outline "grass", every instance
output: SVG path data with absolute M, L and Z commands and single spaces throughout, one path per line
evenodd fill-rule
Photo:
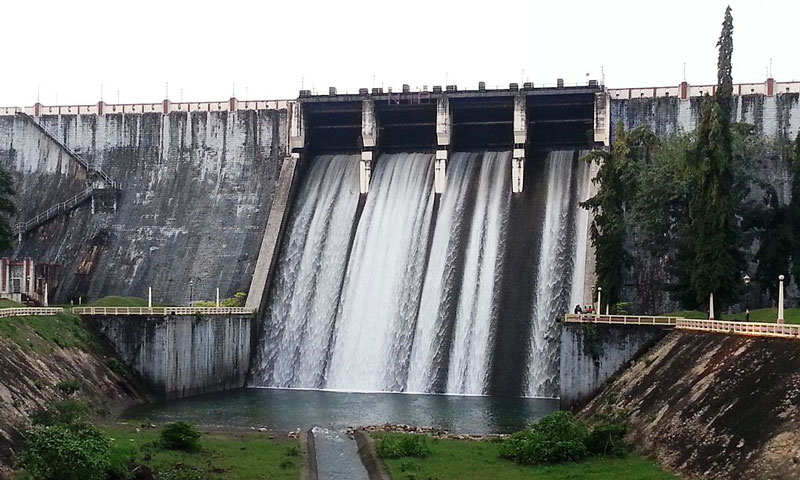
M 175 451 L 162 448 L 158 442 L 160 430 L 154 429 L 143 429 L 137 433 L 134 427 L 123 425 L 101 427 L 113 440 L 116 445 L 134 449 L 137 463 L 144 463 L 156 472 L 185 467 L 198 470 L 210 478 L 217 480 L 295 480 L 299 478 L 302 459 L 299 449 L 299 441 L 292 439 L 280 440 L 270 439 L 264 433 L 215 433 L 205 434 L 200 437 L 200 450 L 196 452 Z
M 0 308 L 19 308 L 24 306 L 20 303 L 7 299 L 0 299 Z
M 67 312 L 52 316 L 31 316 L 0 318 L 0 336 L 10 339 L 25 350 L 30 350 L 40 353 L 47 353 L 57 347 L 66 348 L 78 348 L 87 350 L 93 342 L 93 337 L 79 317 Z
M 147 300 L 142 298 L 134 297 L 112 296 L 105 296 L 86 306 L 99 307 L 147 307 Z
M 657 464 L 633 453 L 624 458 L 594 458 L 580 462 L 548 466 L 522 466 L 498 457 L 500 443 L 488 441 L 431 440 L 432 453 L 424 459 L 408 458 L 383 460 L 394 480 L 483 480 L 487 479 L 502 480 L 670 480 L 679 478 L 671 474 L 664 472 Z M 377 439 L 404 434 L 381 433 L 372 435 Z
M 765 308 L 761 309 L 751 310 L 750 317 L 750 322 L 775 323 L 777 320 L 777 308 Z M 800 324 L 800 308 L 786 308 L 784 312 L 786 323 L 791 324 Z M 666 314 L 670 316 L 682 316 L 686 318 L 697 319 L 707 319 L 707 313 L 698 311 L 681 311 Z M 733 314 L 726 314 L 722 315 L 722 320 L 732 320 L 745 321 L 745 312 L 740 312 Z

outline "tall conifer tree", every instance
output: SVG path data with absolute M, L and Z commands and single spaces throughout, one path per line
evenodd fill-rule
M 10 224 L 11 219 L 16 213 L 16 209 L 12 199 L 15 193 L 13 184 L 13 180 L 9 173 L 0 168 L 0 251 L 4 251 L 9 249 L 13 246 L 14 233 Z

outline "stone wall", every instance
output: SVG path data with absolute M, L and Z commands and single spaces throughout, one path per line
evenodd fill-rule
M 620 371 L 670 331 L 662 327 L 593 324 L 562 324 L 560 350 L 560 395 L 562 408 L 570 408 L 583 403 L 592 398 L 609 379 Z
M 41 226 L 26 237 L 14 256 L 31 256 L 38 262 L 62 265 L 59 283 L 50 287 L 53 302 L 68 302 L 80 297 L 93 299 L 112 294 L 145 297 L 149 286 L 154 287 L 154 301 L 181 305 L 191 299 L 212 299 L 217 286 L 224 297 L 249 288 L 286 144 L 286 110 L 244 110 L 214 112 L 83 115 L 43 115 L 39 121 L 63 142 L 123 185 L 117 198 L 86 204 Z M 59 147 L 23 116 L 0 116 L 0 166 L 10 170 L 17 184 L 18 221 L 28 218 L 86 188 L 86 172 Z
M 689 478 L 730 479 L 781 479 L 800 478 L 800 341 L 675 331 L 667 336 L 637 362 L 604 388 L 582 411 L 584 417 L 615 415 L 623 417 L 632 425 L 631 443 L 644 454 L 653 455 L 660 464 Z
M 236 388 L 243 387 L 249 366 L 252 336 L 253 318 L 247 315 L 170 316 L 105 316 L 91 317 L 92 326 L 109 341 L 121 359 L 136 372 L 154 393 L 166 399 L 171 399 Z

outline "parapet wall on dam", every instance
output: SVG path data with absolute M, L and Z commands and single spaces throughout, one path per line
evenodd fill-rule
M 57 107 L 62 115 L 48 115 L 44 106 L 35 120 L 95 168 L 100 168 L 123 187 L 110 200 L 87 202 L 26 234 L 14 255 L 61 266 L 56 285 L 50 285 L 51 302 L 67 302 L 82 297 L 97 298 L 112 294 L 144 297 L 152 285 L 156 303 L 184 304 L 191 299 L 212 299 L 217 286 L 224 297 L 249 288 L 281 163 L 286 154 L 286 109 L 271 108 L 279 105 L 253 103 L 247 107 L 217 109 L 186 105 L 191 112 L 177 110 L 183 104 L 171 104 L 171 113 L 109 113 L 109 108 L 102 114 L 64 114 L 65 107 Z M 33 117 L 0 114 L 0 164 L 12 173 L 17 189 L 18 221 L 23 221 L 87 188 L 87 172 L 67 152 L 34 124 Z

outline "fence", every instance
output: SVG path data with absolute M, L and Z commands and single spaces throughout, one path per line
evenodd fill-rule
M 143 315 L 252 315 L 256 310 L 243 307 L 75 307 L 71 310 L 76 314 L 84 316 L 91 315 L 114 315 L 118 316 Z
M 26 316 L 51 316 L 63 313 L 63 308 L 57 307 L 46 307 L 42 308 L 38 307 L 31 307 L 29 308 L 24 307 L 20 308 L 10 308 L 0 309 L 0 318 Z
M 668 326 L 676 326 L 677 321 L 683 317 L 653 316 L 638 316 L 616 315 L 570 314 L 565 316 L 565 322 L 572 323 L 599 323 L 610 324 L 633 325 Z
M 691 319 L 681 317 L 655 316 L 636 316 L 596 315 L 586 314 L 578 315 L 568 314 L 563 321 L 567 323 L 590 323 L 630 325 L 666 326 L 685 330 L 744 335 L 796 339 L 800 339 L 800 325 L 790 325 L 784 324 Z
M 679 319 L 675 328 L 687 330 L 712 332 L 745 335 L 775 337 L 800 339 L 800 325 L 792 325 L 772 323 L 739 322 L 729 321 L 705 320 Z

